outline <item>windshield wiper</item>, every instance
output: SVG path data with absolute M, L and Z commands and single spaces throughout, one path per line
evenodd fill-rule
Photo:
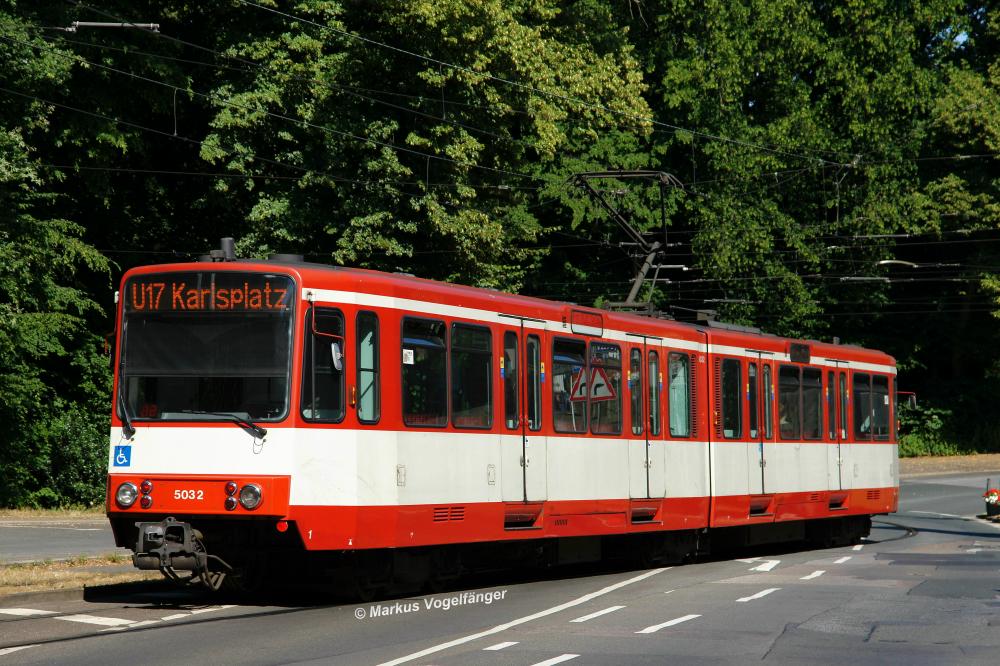
M 117 396 L 122 415 L 121 419 L 123 428 L 123 434 L 126 439 L 130 439 L 134 436 L 136 431 L 132 424 L 128 414 L 127 405 L 124 395 L 124 372 L 122 367 L 119 377 L 118 394 Z
M 240 416 L 236 413 L 232 412 L 220 412 L 197 410 L 180 410 L 180 413 L 218 416 L 231 419 L 253 435 L 258 438 L 263 439 L 267 432 L 267 430 L 257 425 L 247 418 Z

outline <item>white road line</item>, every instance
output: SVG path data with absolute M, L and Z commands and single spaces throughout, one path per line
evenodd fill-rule
M 39 644 L 29 644 L 27 645 L 17 646 L 5 648 L 0 649 L 0 656 L 2 656 L 33 647 L 37 646 Z
M 864 545 L 863 544 L 860 544 L 853 546 L 852 550 L 855 551 L 860 551 L 862 550 Z
M 104 617 L 82 614 L 61 616 L 53 618 L 59 620 L 106 626 L 115 626 L 132 625 L 135 621 L 119 618 Z
M 782 588 L 769 588 L 764 590 L 753 595 L 737 599 L 736 602 L 747 602 L 761 598 L 781 589 Z
M 504 649 L 518 644 L 519 642 L 513 641 L 499 643 L 482 649 L 485 651 L 496 651 Z
M 181 614 L 176 614 L 168 616 L 161 618 L 161 621 L 170 621 L 184 618 L 189 617 L 189 613 L 179 613 Z
M 809 580 L 817 578 L 825 573 L 825 570 L 816 570 L 809 574 L 800 578 L 800 580 Z
M 834 561 L 834 564 L 841 564 L 846 562 L 851 559 L 851 556 L 843 556 Z
M 621 609 L 626 607 L 621 605 L 617 605 L 571 620 L 574 623 L 581 623 Z
M 758 558 L 750 558 L 748 559 L 737 559 L 733 561 L 737 562 L 746 563 L 748 564 L 753 563 L 758 561 Z
M 221 605 L 219 606 L 214 606 L 194 609 L 190 611 L 190 615 L 194 615 L 209 612 L 210 612 L 232 608 L 237 606 L 235 605 Z
M 132 624 L 124 626 L 116 626 L 101 630 L 102 632 L 121 631 L 134 629 L 140 627 L 159 623 L 159 620 L 149 620 L 136 622 Z
M 780 560 L 765 560 L 764 562 L 757 566 L 750 569 L 750 571 L 758 571 L 765 572 L 770 571 L 776 566 L 780 563 Z
M 660 624 L 650 626 L 634 633 L 639 634 L 645 634 L 657 632 L 661 629 L 672 626 L 700 617 L 702 616 L 698 614 L 691 614 L 676 618 Z
M 57 614 L 53 611 L 31 609 L 23 608 L 0 608 L 0 614 L 5 614 L 19 616 L 35 616 L 50 615 Z
M 574 659 L 581 655 L 576 654 L 565 654 L 531 665 L 533 666 L 551 666 Z
M 429 655 L 491 635 L 499 633 L 513 627 L 577 606 L 631 584 L 641 581 L 670 569 L 673 567 L 666 567 L 652 570 L 635 577 L 613 584 L 601 589 L 548 609 L 501 624 L 487 630 L 455 639 L 384 663 L 379 666 L 394 666 L 422 658 Z
M 964 517 L 955 514 L 934 512 L 930 511 L 924 511 L 912 510 L 904 512 L 906 513 L 931 515 L 943 517 L 954 518 L 962 518 Z
M 664 594 L 669 594 L 675 591 L 676 590 L 672 589 L 664 592 Z

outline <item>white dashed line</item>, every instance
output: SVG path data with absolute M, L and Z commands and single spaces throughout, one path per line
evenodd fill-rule
M 574 659 L 581 655 L 576 654 L 565 654 L 531 665 L 533 666 L 551 666 Z
M 115 627 L 134 624 L 134 621 L 120 618 L 103 617 L 83 614 L 59 616 L 52 619 L 105 626 L 113 626 Z
M 816 570 L 809 574 L 800 578 L 800 580 L 809 580 L 817 578 L 825 573 L 825 570 Z
M 114 626 L 101 630 L 102 632 L 119 631 L 129 630 L 145 626 L 157 624 L 161 621 L 158 620 L 149 620 L 136 622 L 129 625 L 123 626 Z
M 664 592 L 664 594 L 669 594 L 675 591 L 676 590 L 672 589 Z
M 735 601 L 739 602 L 747 602 L 761 598 L 781 589 L 782 588 L 769 588 L 750 596 L 741 598 L 740 598 Z
M 37 646 L 39 644 L 29 644 L 27 645 L 17 646 L 5 648 L 0 649 L 0 656 L 2 656 L 33 647 Z
M 571 622 L 576 623 L 586 622 L 587 621 L 618 610 L 625 608 L 625 606 L 620 605 L 607 608 L 587 615 L 571 620 Z
M 585 603 L 593 599 L 624 587 L 641 581 L 668 570 L 673 567 L 665 567 L 652 570 L 626 580 L 618 582 L 564 603 L 496 626 L 486 630 L 465 636 L 407 655 L 385 662 L 380 666 L 394 666 L 425 657 L 429 655 L 488 636 L 496 634 L 513 627 L 521 625 Z
M 864 545 L 865 544 L 860 544 L 853 546 L 852 550 L 855 551 L 860 551 L 863 549 Z
M 176 614 L 168 616 L 161 619 L 163 621 L 170 621 L 184 618 L 189 617 L 189 613 L 182 613 L 180 614 Z
M 482 649 L 485 651 L 496 651 L 504 649 L 518 644 L 518 642 L 512 641 L 499 643 Z
M 846 562 L 851 559 L 851 556 L 843 556 L 834 561 L 834 564 L 841 564 Z
M 757 566 L 750 569 L 752 571 L 758 571 L 765 572 L 770 571 L 776 566 L 780 563 L 780 560 L 765 560 L 764 562 Z
M 950 518 L 962 518 L 964 517 L 955 514 L 934 512 L 930 511 L 923 511 L 911 510 L 904 513 L 931 515 Z
M 702 616 L 698 614 L 691 614 L 676 618 L 666 622 L 648 627 L 634 633 L 638 634 L 647 634 L 656 632 L 664 628 L 672 626 L 700 617 Z
M 221 605 L 219 606 L 213 606 L 202 608 L 194 609 L 190 611 L 190 614 L 193 615 L 227 609 L 232 608 L 237 606 L 233 605 Z
M 5 614 L 19 616 L 35 616 L 52 615 L 56 613 L 54 611 L 30 609 L 24 608 L 0 608 L 0 614 Z

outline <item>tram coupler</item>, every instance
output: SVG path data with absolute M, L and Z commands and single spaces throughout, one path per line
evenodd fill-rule
M 134 565 L 140 570 L 159 570 L 170 569 L 199 573 L 208 571 L 208 556 L 201 543 L 202 535 L 188 523 L 176 521 L 172 516 L 158 522 L 137 522 L 138 537 L 133 560 Z

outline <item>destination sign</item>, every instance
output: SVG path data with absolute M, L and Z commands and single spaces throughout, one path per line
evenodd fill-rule
M 143 276 L 131 279 L 126 287 L 124 296 L 126 309 L 131 312 L 236 311 L 282 311 L 290 308 L 293 287 L 290 277 L 260 274 L 226 272 L 222 273 L 177 273 Z

